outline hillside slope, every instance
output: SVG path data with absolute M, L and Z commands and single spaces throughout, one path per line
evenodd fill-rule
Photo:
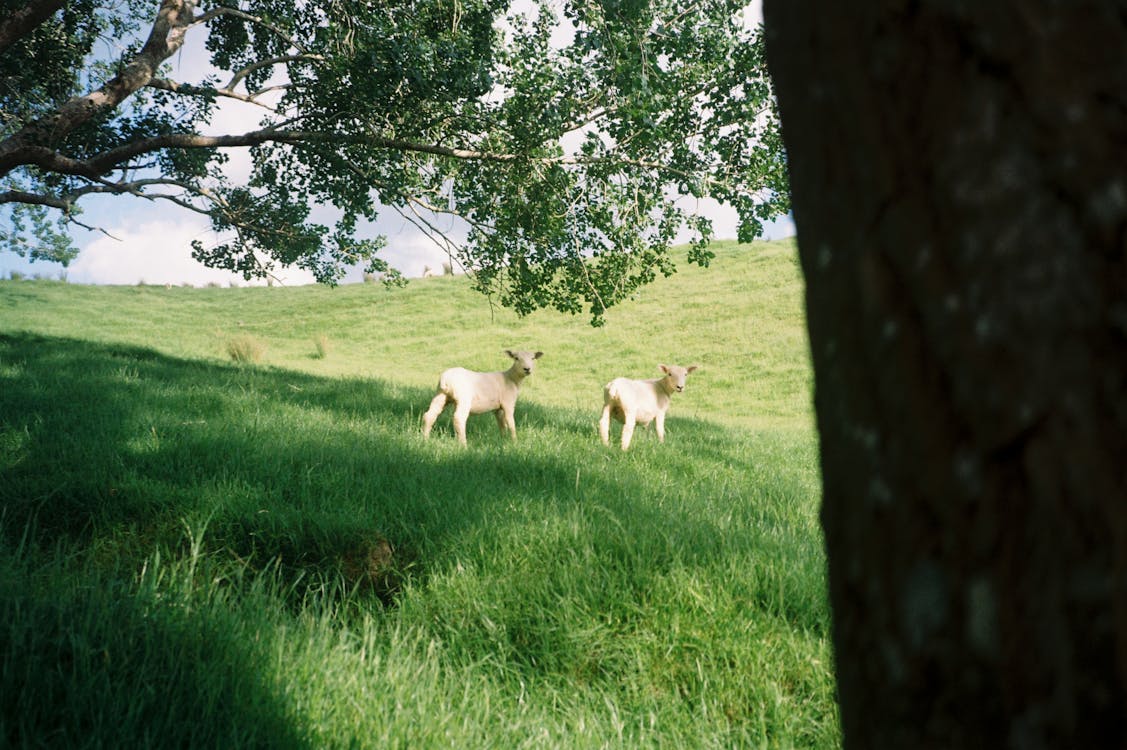
M 716 243 L 716 258 L 707 270 L 685 263 L 673 277 L 661 279 L 609 312 L 605 327 L 591 328 L 587 318 L 542 310 L 523 319 L 472 291 L 466 277 L 415 279 L 404 289 L 387 289 L 380 285 L 218 288 L 144 286 L 92 287 L 41 281 L 0 281 L 0 332 L 23 332 L 109 343 L 147 346 L 169 356 L 226 361 L 225 343 L 238 335 L 252 335 L 264 345 L 263 364 L 319 375 L 375 378 L 407 386 L 432 387 L 440 370 L 456 364 L 483 370 L 507 368 L 504 348 L 536 348 L 546 352 L 538 373 L 526 383 L 523 398 L 530 402 L 596 413 L 601 406 L 601 385 L 614 376 L 657 377 L 657 363 L 701 364 L 687 391 L 675 404 L 673 417 L 706 419 L 747 426 L 811 427 L 811 374 L 802 307 L 802 282 L 793 240 L 749 244 Z M 328 342 L 328 356 L 317 358 L 314 340 Z

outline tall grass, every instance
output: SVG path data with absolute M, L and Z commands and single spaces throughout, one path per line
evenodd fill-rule
M 639 300 L 605 331 L 590 332 L 585 322 L 547 314 L 536 321 L 493 320 L 448 343 L 430 289 L 444 284 L 448 319 L 475 318 L 459 301 L 466 279 L 445 277 L 394 294 L 365 285 L 339 290 L 152 290 L 0 285 L 0 610 L 0 742 L 9 746 L 529 747 L 834 747 L 840 742 L 832 689 L 823 555 L 817 524 L 816 450 L 807 407 L 796 408 L 790 389 L 808 384 L 806 359 L 749 362 L 750 329 L 781 342 L 803 339 L 790 247 L 765 245 L 727 249 L 725 280 L 689 275 Z M 596 396 L 581 390 L 654 359 L 642 335 L 655 305 L 687 309 L 701 284 L 715 285 L 714 307 L 695 316 L 707 340 L 684 357 L 706 365 L 674 403 L 665 446 L 640 430 L 629 453 L 603 449 L 595 433 Z M 457 446 L 445 418 L 426 442 L 417 428 L 440 364 L 505 364 L 484 349 L 529 343 L 549 352 L 517 402 L 518 443 L 504 441 L 488 417 L 470 418 L 468 450 Z M 265 367 L 239 368 L 202 349 L 222 320 L 237 317 L 262 336 L 258 292 L 294 315 L 315 296 L 322 309 L 271 331 Z M 788 301 L 748 313 L 740 267 L 777 282 Z M 116 320 L 135 305 L 165 319 L 161 335 L 139 333 Z M 308 357 L 311 330 L 340 342 L 331 361 Z M 690 336 L 670 328 L 664 338 L 690 350 Z M 771 382 L 736 386 L 741 368 Z M 383 315 L 379 340 L 358 319 Z M 87 326 L 84 315 L 103 305 L 103 328 Z M 767 401 L 769 414 L 744 416 Z M 339 308 L 332 294 L 355 295 Z M 725 361 L 700 355 L 723 349 Z
M 314 350 L 314 356 L 318 359 L 324 359 L 331 353 L 334 347 L 332 342 L 325 334 L 319 334 L 313 338 Z
M 256 364 L 261 362 L 266 348 L 264 343 L 255 336 L 244 334 L 228 338 L 225 342 L 225 349 L 230 359 L 238 364 Z

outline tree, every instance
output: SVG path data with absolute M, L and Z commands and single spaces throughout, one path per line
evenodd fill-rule
M 1038 748 L 1123 747 L 1127 742 L 1127 434 L 1127 80 L 1127 19 L 1120 2 L 1028 0 L 844 4 L 831 0 L 769 0 L 765 10 L 769 64 L 779 99 L 807 298 L 824 491 L 823 511 L 841 718 L 847 748 Z
M 467 239 L 451 251 L 480 287 L 522 313 L 547 306 L 600 318 L 606 308 L 673 266 L 669 246 L 680 228 L 693 232 L 689 260 L 706 265 L 712 224 L 679 204 L 678 196 L 711 197 L 738 210 L 741 240 L 756 237 L 763 221 L 788 211 L 785 168 L 759 34 L 745 22 L 744 0 L 706 0 L 684 7 L 674 0 L 527 0 L 525 12 L 510 12 L 508 0 L 333 0 L 329 2 L 161 0 L 154 19 L 152 2 L 77 0 L 0 1 L 0 202 L 13 218 L 0 240 L 18 253 L 65 260 L 72 252 L 65 224 L 78 224 L 81 200 L 95 193 L 138 196 L 206 214 L 224 239 L 213 248 L 195 244 L 194 256 L 209 266 L 261 277 L 280 264 L 304 267 L 331 284 L 351 265 L 382 272 L 381 239 L 363 233 L 385 206 L 437 234 L 432 217 L 452 213 L 467 222 Z M 201 34 L 216 74 L 197 81 L 173 80 L 168 63 L 195 34 Z M 224 99 L 259 107 L 259 127 L 216 135 L 205 128 Z M 237 183 L 222 169 L 231 149 L 249 149 L 253 164 L 249 179 Z M 332 219 L 314 220 L 316 207 L 331 207 Z

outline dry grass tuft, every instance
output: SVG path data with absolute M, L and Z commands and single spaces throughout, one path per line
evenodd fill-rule
M 332 341 L 326 336 L 322 334 L 314 337 L 313 341 L 315 349 L 314 357 L 317 359 L 325 359 L 331 352 L 333 348 Z
M 225 346 L 228 355 L 233 361 L 243 364 L 256 364 L 260 362 L 266 350 L 266 346 L 260 339 L 248 334 L 241 334 L 227 339 Z

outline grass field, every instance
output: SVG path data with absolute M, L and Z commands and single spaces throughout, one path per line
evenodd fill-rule
M 0 720 L 4 746 L 495 748 L 760 747 L 832 748 L 840 744 L 832 677 L 809 364 L 794 243 L 720 244 L 711 270 L 684 268 L 610 313 L 606 327 L 544 311 L 521 320 L 472 293 L 465 278 L 414 280 L 407 289 L 85 287 L 45 281 L 0 281 Z M 502 440 L 491 416 L 470 418 L 466 450 L 455 444 L 447 413 L 426 442 L 418 428 L 439 371 L 454 364 L 485 370 L 506 368 L 505 347 L 545 351 L 517 406 L 518 442 Z M 701 365 L 669 412 L 666 444 L 640 429 L 629 454 L 603 448 L 595 434 L 603 383 L 617 375 L 656 377 L 658 362 Z M 227 354 L 234 341 L 249 345 L 258 364 L 237 364 Z

